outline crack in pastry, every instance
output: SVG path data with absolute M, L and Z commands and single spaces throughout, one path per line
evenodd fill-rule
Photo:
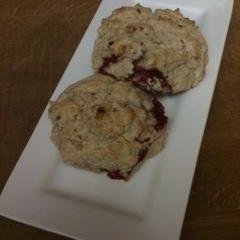
M 157 99 L 134 87 L 131 83 L 127 82 L 117 81 L 109 76 L 98 74 L 89 77 L 74 84 L 67 88 L 58 98 L 55 102 L 51 102 L 49 110 L 49 116 L 52 122 L 53 126 L 51 134 L 51 138 L 57 147 L 65 163 L 98 172 L 105 171 L 110 178 L 127 180 L 130 176 L 132 172 L 142 161 L 159 152 L 163 146 L 166 135 L 167 118 L 165 115 L 163 106 Z

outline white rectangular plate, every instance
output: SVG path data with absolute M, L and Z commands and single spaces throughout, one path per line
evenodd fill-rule
M 127 182 L 109 180 L 104 174 L 97 174 L 67 166 L 62 163 L 56 149 L 49 139 L 51 127 L 46 108 L 36 128 L 9 179 L 0 197 L 0 214 L 9 218 L 57 233 L 77 239 L 96 240 L 120 240 L 124 239 L 153 240 L 174 240 L 179 239 L 197 158 L 213 94 L 233 6 L 233 0 L 141 0 L 137 1 L 131 0 L 103 0 L 97 12 L 54 93 L 52 99 L 56 99 L 63 89 L 78 80 L 92 73 L 90 58 L 94 42 L 97 36 L 97 30 L 103 17 L 107 17 L 116 8 L 125 5 L 134 5 L 139 2 L 144 6 L 154 8 L 179 8 L 183 14 L 196 21 L 207 40 L 209 49 L 209 62 L 204 80 L 195 88 L 185 93 L 162 99 L 167 111 L 170 121 L 170 134 L 166 146 L 162 152 L 151 161 L 147 161 L 141 169 Z

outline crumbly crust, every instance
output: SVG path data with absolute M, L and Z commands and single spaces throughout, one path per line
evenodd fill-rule
M 166 93 L 170 92 L 175 93 L 183 91 L 195 86 L 203 79 L 206 64 L 208 60 L 207 51 L 207 45 L 205 40 L 195 23 L 182 15 L 179 10 L 159 9 L 154 12 L 151 9 L 143 7 L 138 4 L 134 7 L 124 7 L 114 10 L 111 16 L 103 20 L 98 32 L 99 34 L 97 38 L 92 56 L 92 61 L 94 70 L 111 76 L 121 80 L 131 80 L 134 84 L 143 89 L 151 92 Z M 155 74 L 147 73 L 148 70 L 153 71 L 153 69 Z
M 63 92 L 55 102 L 51 102 L 49 110 L 49 116 L 53 125 L 51 136 L 52 140 L 58 148 L 63 159 L 66 163 L 95 171 L 107 171 L 110 177 L 127 179 L 134 167 L 140 163 L 145 158 L 147 158 L 159 152 L 163 146 L 166 135 L 166 125 L 167 119 L 164 113 L 162 105 L 155 99 L 131 85 L 127 82 L 117 81 L 108 76 L 97 74 L 80 81 L 72 85 Z

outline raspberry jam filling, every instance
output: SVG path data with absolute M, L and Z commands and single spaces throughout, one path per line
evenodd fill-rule
M 114 170 L 116 171 L 107 171 L 107 176 L 112 179 L 117 179 L 115 180 L 119 179 L 122 179 L 127 180 L 127 177 L 125 177 L 121 175 L 119 170 Z
M 103 63 L 101 67 L 99 69 L 99 73 L 103 74 L 108 75 L 115 78 L 115 76 L 113 76 L 110 74 L 106 72 L 106 70 L 110 65 L 118 62 L 118 57 L 115 55 L 113 55 L 109 57 L 104 57 L 103 59 Z
M 147 69 L 143 67 L 137 65 L 138 63 L 141 59 L 140 59 L 133 61 L 134 67 L 133 71 L 135 72 L 127 79 L 132 81 L 134 85 L 138 87 L 143 90 L 147 91 L 151 93 L 155 93 L 154 89 L 152 89 L 156 82 L 159 82 L 162 88 L 162 92 L 165 93 L 170 93 L 172 92 L 172 88 L 168 81 L 166 76 L 160 71 L 154 68 L 152 69 Z M 109 57 L 104 57 L 102 66 L 99 69 L 99 73 L 103 74 L 116 78 L 116 77 L 106 71 L 108 67 L 112 64 L 116 64 L 118 61 L 118 56 L 117 56 L 113 54 Z
M 134 66 L 134 73 L 131 77 L 131 81 L 132 80 L 134 85 L 144 90 L 154 93 L 154 91 L 152 88 L 152 86 L 158 82 L 161 84 L 163 94 L 164 93 L 170 93 L 172 92 L 172 88 L 170 84 L 169 84 L 166 76 L 160 71 L 156 69 L 146 69 L 140 66 L 137 66 L 135 63 Z
M 168 118 L 165 114 L 163 105 L 155 98 L 153 98 L 152 102 L 153 104 L 152 113 L 154 117 L 157 121 L 156 125 L 154 127 L 156 131 L 159 131 L 164 128 L 164 127 L 168 120 Z

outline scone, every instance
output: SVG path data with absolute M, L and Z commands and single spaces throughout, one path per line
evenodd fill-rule
M 92 170 L 98 172 L 105 171 L 111 179 L 128 179 L 134 168 L 146 158 L 152 157 L 162 149 L 166 135 L 166 128 L 167 118 L 164 113 L 164 109 L 159 101 L 133 86 L 129 82 L 116 81 L 110 77 L 105 75 L 97 74 L 80 81 L 72 85 L 63 92 L 56 101 L 50 103 L 49 112 L 49 116 L 53 125 L 51 138 L 57 147 L 64 161 L 69 164 Z
M 98 31 L 98 35 L 92 56 L 92 61 L 95 72 L 99 72 L 113 77 L 119 80 L 127 80 L 132 81 L 134 85 L 152 93 L 177 93 L 191 88 L 197 85 L 197 83 L 203 79 L 206 64 L 208 60 L 207 51 L 207 45 L 205 40 L 195 23 L 182 15 L 179 10 L 159 9 L 154 12 L 150 9 L 137 5 L 134 7 L 123 7 L 115 10 L 110 17 L 103 19 L 102 23 Z

